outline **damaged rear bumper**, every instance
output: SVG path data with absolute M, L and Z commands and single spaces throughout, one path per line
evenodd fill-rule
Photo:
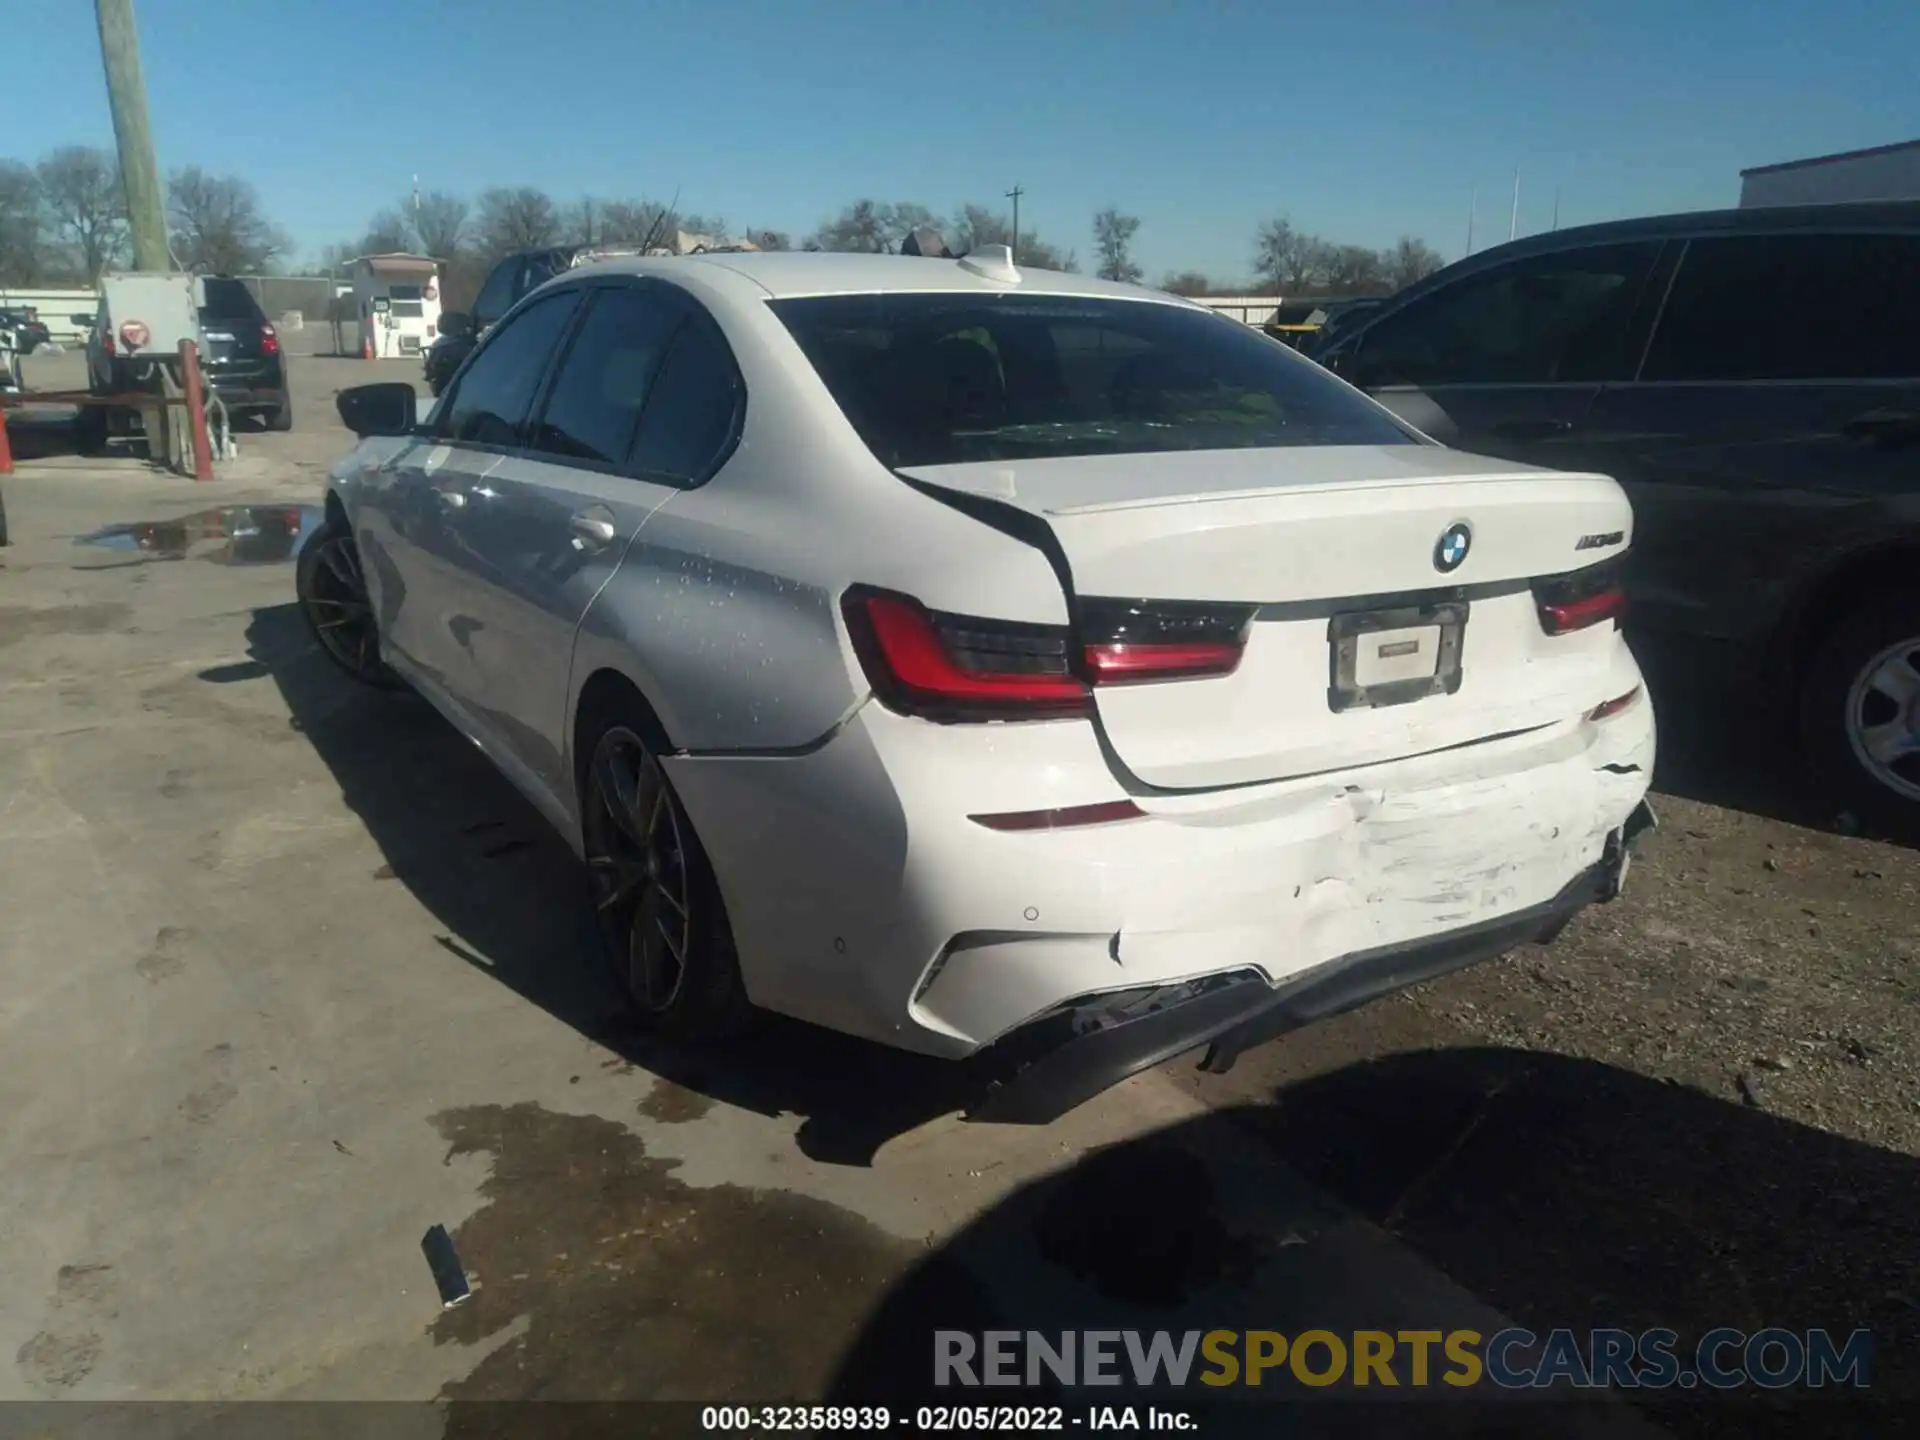
M 1620 895 L 1635 839 L 1658 823 L 1644 798 L 1621 827 L 1609 835 L 1602 858 L 1544 903 L 1416 941 L 1349 954 L 1272 986 L 1254 969 L 1211 975 L 1190 983 L 1099 994 L 1063 1006 L 1007 1035 L 972 1059 L 991 1083 L 985 1097 L 967 1112 L 967 1119 L 989 1123 L 1046 1124 L 1142 1069 L 1206 1046 L 1200 1069 L 1222 1074 L 1247 1049 L 1314 1022 L 1358 1007 L 1382 996 L 1501 955 L 1524 942 L 1549 943 L 1587 905 Z

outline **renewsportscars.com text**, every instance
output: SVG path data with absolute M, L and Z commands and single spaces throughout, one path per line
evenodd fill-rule
M 1519 1327 L 1486 1334 L 1473 1330 L 1241 1331 L 935 1331 L 933 1381 L 940 1388 L 1033 1387 L 1043 1385 L 1140 1388 L 1301 1386 L 1310 1387 L 1577 1389 L 1867 1388 L 1871 1382 L 1872 1336 L 1862 1329 L 1841 1337 L 1827 1331 L 1713 1329 L 1688 1346 L 1673 1329 L 1554 1329 L 1543 1336 Z

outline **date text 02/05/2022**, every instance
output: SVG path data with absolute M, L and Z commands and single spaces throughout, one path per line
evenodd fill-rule
M 701 1412 L 702 1431 L 739 1434 L 881 1432 L 898 1429 L 922 1433 L 985 1433 L 1148 1430 L 1162 1432 L 1188 1432 L 1200 1428 L 1190 1411 L 1123 1404 L 1080 1407 L 940 1404 L 896 1411 L 886 1406 L 707 1406 Z

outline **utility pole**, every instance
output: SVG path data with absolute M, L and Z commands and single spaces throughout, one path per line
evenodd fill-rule
M 1010 253 L 1012 259 L 1017 265 L 1020 234 L 1019 223 L 1019 202 L 1025 190 L 1017 183 L 1006 195 L 1012 202 L 1012 231 Z
M 414 212 L 415 230 L 415 240 L 419 239 L 419 223 L 421 200 L 419 186 L 419 178 L 416 173 L 413 178 L 412 200 Z
M 1553 212 L 1551 229 L 1557 233 L 1560 205 L 1560 188 L 1556 187 L 1554 198 Z
M 138 38 L 132 12 L 132 0 L 94 0 L 124 193 L 127 204 L 136 269 L 165 272 L 173 269 L 167 244 L 164 205 L 150 130 L 146 92 L 139 59 Z
M 1477 187 L 1471 192 L 1469 219 L 1467 229 L 1466 248 L 1465 253 L 1469 255 L 1473 254 L 1475 222 L 1477 214 Z
M 1517 216 L 1520 188 L 1520 168 L 1516 164 L 1513 187 L 1512 205 L 1510 213 L 1510 224 L 1509 241 L 1513 240 L 1517 233 Z

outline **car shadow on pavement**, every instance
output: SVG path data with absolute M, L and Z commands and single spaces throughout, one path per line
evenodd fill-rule
M 881 1047 L 775 1016 L 762 1016 L 744 1040 L 710 1047 L 672 1047 L 650 1040 L 625 1020 L 616 987 L 603 967 L 583 869 L 546 820 L 420 696 L 367 691 L 334 669 L 312 641 L 296 604 L 256 610 L 247 630 L 250 661 L 201 672 L 207 683 L 230 683 L 272 676 L 295 724 L 314 747 L 387 861 L 378 876 L 405 884 L 444 928 L 436 943 L 673 1089 L 645 1101 L 646 1112 L 682 1121 L 714 1100 L 762 1114 L 802 1116 L 797 1142 L 807 1156 L 828 1163 L 867 1165 L 885 1141 L 966 1104 L 976 1083 L 964 1067 Z
M 844 1358 L 833 1391 L 843 1401 L 928 1398 L 936 1329 L 1332 1330 L 1482 1327 L 1444 1288 L 1426 1294 L 1371 1237 L 1383 1230 L 1455 1284 L 1540 1337 L 1557 1328 L 1674 1329 L 1682 1364 L 1708 1330 L 1825 1329 L 1841 1344 L 1858 1328 L 1872 1332 L 1871 1390 L 1641 1390 L 1635 1407 L 1670 1433 L 1692 1437 L 1863 1433 L 1920 1403 L 1920 1160 L 1595 1061 L 1490 1047 L 1410 1052 L 1357 1063 L 1282 1088 L 1269 1103 L 1237 1106 L 1105 1150 L 1007 1197 L 923 1261 L 888 1293 Z M 1488 1389 L 1425 1392 L 1469 1403 L 1374 1407 L 1350 1386 L 1291 1391 L 1284 1365 L 1260 1393 L 1189 1386 L 1184 1398 L 1305 1397 L 1311 1432 L 1456 1433 L 1429 1421 L 1459 1415 L 1466 1433 L 1572 1434 L 1561 1404 L 1506 1424 L 1514 1409 L 1475 1403 Z M 954 1403 L 1021 1398 L 978 1389 L 938 1396 Z M 1121 1403 L 1132 1396 L 1082 1391 L 1078 1399 Z

